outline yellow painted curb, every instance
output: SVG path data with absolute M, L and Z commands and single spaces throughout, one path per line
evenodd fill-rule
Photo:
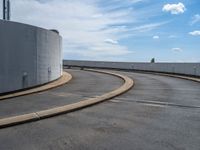
M 50 117 L 61 114 L 69 112 L 83 108 L 99 103 L 117 96 L 124 93 L 133 87 L 134 83 L 132 79 L 126 76 L 111 72 L 105 71 L 95 70 L 91 70 L 91 69 L 87 71 L 99 72 L 97 73 L 103 73 L 115 76 L 120 78 L 124 80 L 124 84 L 119 88 L 115 90 L 100 96 L 94 98 L 90 98 L 79 102 L 63 106 L 59 107 L 51 108 L 53 109 L 44 110 L 27 114 L 17 116 L 1 119 L 0 120 L 0 128 L 2 128 L 14 125 L 32 121 L 38 120 Z
M 38 87 L 23 91 L 18 92 L 5 95 L 1 96 L 0 95 L 0 100 L 3 100 L 16 97 L 27 95 L 35 93 L 41 92 L 55 88 L 63 85 L 67 83 L 72 79 L 72 75 L 66 72 L 63 72 L 62 78 L 61 76 L 59 79 L 58 79 L 54 81 L 44 85 Z
M 1 128 L 9 126 L 18 125 L 16 124 L 28 122 L 35 121 L 39 119 L 39 116 L 35 113 L 30 113 L 28 114 L 17 116 L 11 117 L 3 119 L 0 119 L 1 120 L 0 122 L 0 126 Z

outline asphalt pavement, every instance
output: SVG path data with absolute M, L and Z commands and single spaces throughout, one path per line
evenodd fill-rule
M 3 129 L 0 130 L 0 149 L 5 150 L 59 150 L 73 149 L 74 150 L 101 150 L 103 149 L 108 150 L 112 149 L 121 150 L 200 150 L 200 107 L 200 83 L 176 78 L 155 75 L 126 72 L 119 72 L 134 79 L 135 83 L 135 87 L 127 93 L 113 99 L 97 105 L 74 112 L 51 118 L 39 121 Z M 74 94 L 88 96 L 100 94 L 111 90 L 118 87 L 122 84 L 120 79 L 111 76 L 94 73 L 69 70 L 76 76 L 71 84 L 66 85 L 69 89 L 63 90 Z M 82 77 L 86 78 L 90 76 L 90 82 L 80 79 Z M 65 95 L 61 87 L 55 90 Z M 55 101 L 53 97 L 47 102 Z M 56 101 L 63 96 L 57 96 Z M 0 106 L 4 103 L 1 101 Z M 18 103 L 21 101 L 19 97 Z M 74 87 L 74 90 L 69 90 Z
M 0 101 L 0 118 L 11 117 L 11 116 L 20 115 L 24 114 L 52 108 L 70 104 L 81 101 L 85 99 L 93 97 L 98 96 L 116 89 L 122 85 L 123 81 L 120 79 L 116 77 L 105 74 L 102 74 L 93 72 L 78 70 L 67 70 L 73 77 L 73 79 L 68 83 L 60 87 L 52 89 L 47 91 L 29 95 L 13 98 Z

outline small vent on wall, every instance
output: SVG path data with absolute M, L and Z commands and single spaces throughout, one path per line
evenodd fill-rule
M 28 86 L 28 73 L 27 72 L 23 72 L 22 81 L 22 86 L 23 88 L 27 88 Z

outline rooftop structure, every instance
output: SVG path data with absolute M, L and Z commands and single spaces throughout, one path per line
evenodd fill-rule
M 10 20 L 10 1 L 8 0 L 3 0 L 3 20 Z

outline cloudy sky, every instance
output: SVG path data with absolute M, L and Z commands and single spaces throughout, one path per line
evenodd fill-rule
M 200 62 L 200 1 L 198 0 L 11 0 L 12 4 L 12 20 L 19 22 L 36 25 L 48 29 L 58 29 L 63 37 L 63 56 L 65 59 L 88 60 L 126 61 L 134 61 L 145 62 L 154 57 L 156 61 L 167 62 Z M 0 11 L 0 15 L 2 15 L 2 11 Z

